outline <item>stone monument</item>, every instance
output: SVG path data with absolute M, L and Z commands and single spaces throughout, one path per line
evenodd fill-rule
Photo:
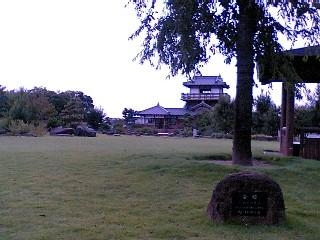
M 279 185 L 269 177 L 263 174 L 254 172 L 238 172 L 240 173 L 229 174 L 217 184 L 214 190 L 210 201 L 207 208 L 207 212 L 210 218 L 216 223 L 233 222 L 243 224 L 278 224 L 283 222 L 285 218 L 285 208 L 282 191 Z

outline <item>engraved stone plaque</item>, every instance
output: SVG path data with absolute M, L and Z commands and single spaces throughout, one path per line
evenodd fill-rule
M 232 173 L 228 175 L 216 185 L 213 191 L 212 196 L 207 208 L 208 216 L 216 223 L 223 223 L 230 222 L 244 224 L 275 224 L 282 223 L 285 219 L 285 207 L 282 192 L 280 186 L 271 178 L 263 174 L 255 172 L 247 172 Z
M 235 192 L 233 193 L 232 194 L 232 216 L 266 216 L 267 212 L 267 193 L 265 192 Z

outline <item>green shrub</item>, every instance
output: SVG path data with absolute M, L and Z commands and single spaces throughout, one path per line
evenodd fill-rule
M 233 139 L 233 135 L 229 133 L 225 134 L 224 133 L 224 138 L 229 139 Z
M 198 133 L 200 134 L 198 135 L 205 136 L 213 136 L 211 135 L 215 132 L 213 132 L 214 130 L 210 127 L 206 127 L 208 128 L 200 129 Z
M 181 134 L 181 135 L 185 137 L 188 137 L 192 136 L 192 129 L 188 127 L 186 127 L 182 129 Z
M 9 123 L 9 119 L 7 118 L 1 118 L 0 121 L 0 129 L 8 129 Z
M 211 136 L 213 138 L 220 139 L 224 137 L 224 134 L 223 133 L 215 132 L 216 133 L 212 133 Z
M 47 132 L 46 125 L 47 124 L 43 122 L 29 123 L 31 124 L 25 123 L 21 120 L 8 120 L 7 127 L 6 129 L 8 130 L 9 134 L 14 135 L 21 135 L 40 136 L 44 136 Z
M 227 139 L 233 139 L 233 135 L 228 133 L 224 134 L 226 133 L 217 132 L 215 132 L 211 134 L 211 138 L 222 139 L 222 138 Z
M 47 124 L 47 128 L 55 128 L 59 126 L 62 126 L 63 124 L 63 122 L 61 121 L 62 120 L 56 117 L 53 117 L 49 119 Z
M 134 133 L 137 135 L 156 135 L 158 133 L 157 129 L 156 129 L 152 127 L 137 127 L 134 129 Z
M 47 130 L 46 126 L 47 124 L 43 122 L 40 122 L 40 123 L 32 125 L 30 125 L 30 133 L 34 136 L 42 136 L 46 135 L 48 131 Z
M 21 135 L 26 134 L 31 132 L 31 128 L 29 124 L 25 123 L 21 120 L 11 120 L 8 125 L 8 129 L 11 134 L 16 135 Z
M 144 135 L 151 135 L 155 134 L 155 130 L 152 128 L 148 127 L 144 127 L 141 129 L 141 133 Z
M 252 140 L 265 141 L 276 141 L 277 139 L 277 137 L 275 137 L 267 135 L 259 134 L 255 134 L 257 135 L 252 135 L 251 138 Z

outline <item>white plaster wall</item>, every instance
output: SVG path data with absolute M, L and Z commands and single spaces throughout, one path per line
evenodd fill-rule
M 222 93 L 222 89 L 220 88 L 212 88 L 211 91 L 211 93 Z
M 199 94 L 199 88 L 190 88 L 190 93 L 193 94 Z

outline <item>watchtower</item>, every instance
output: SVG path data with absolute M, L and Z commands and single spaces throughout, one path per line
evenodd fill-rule
M 229 89 L 229 85 L 226 84 L 220 76 L 195 76 L 192 80 L 183 83 L 184 86 L 190 89 L 190 93 L 182 93 L 181 100 L 185 101 L 185 109 L 189 111 L 194 111 L 200 107 L 205 108 L 212 108 L 218 101 L 221 95 L 228 95 L 224 91 L 225 88 Z

